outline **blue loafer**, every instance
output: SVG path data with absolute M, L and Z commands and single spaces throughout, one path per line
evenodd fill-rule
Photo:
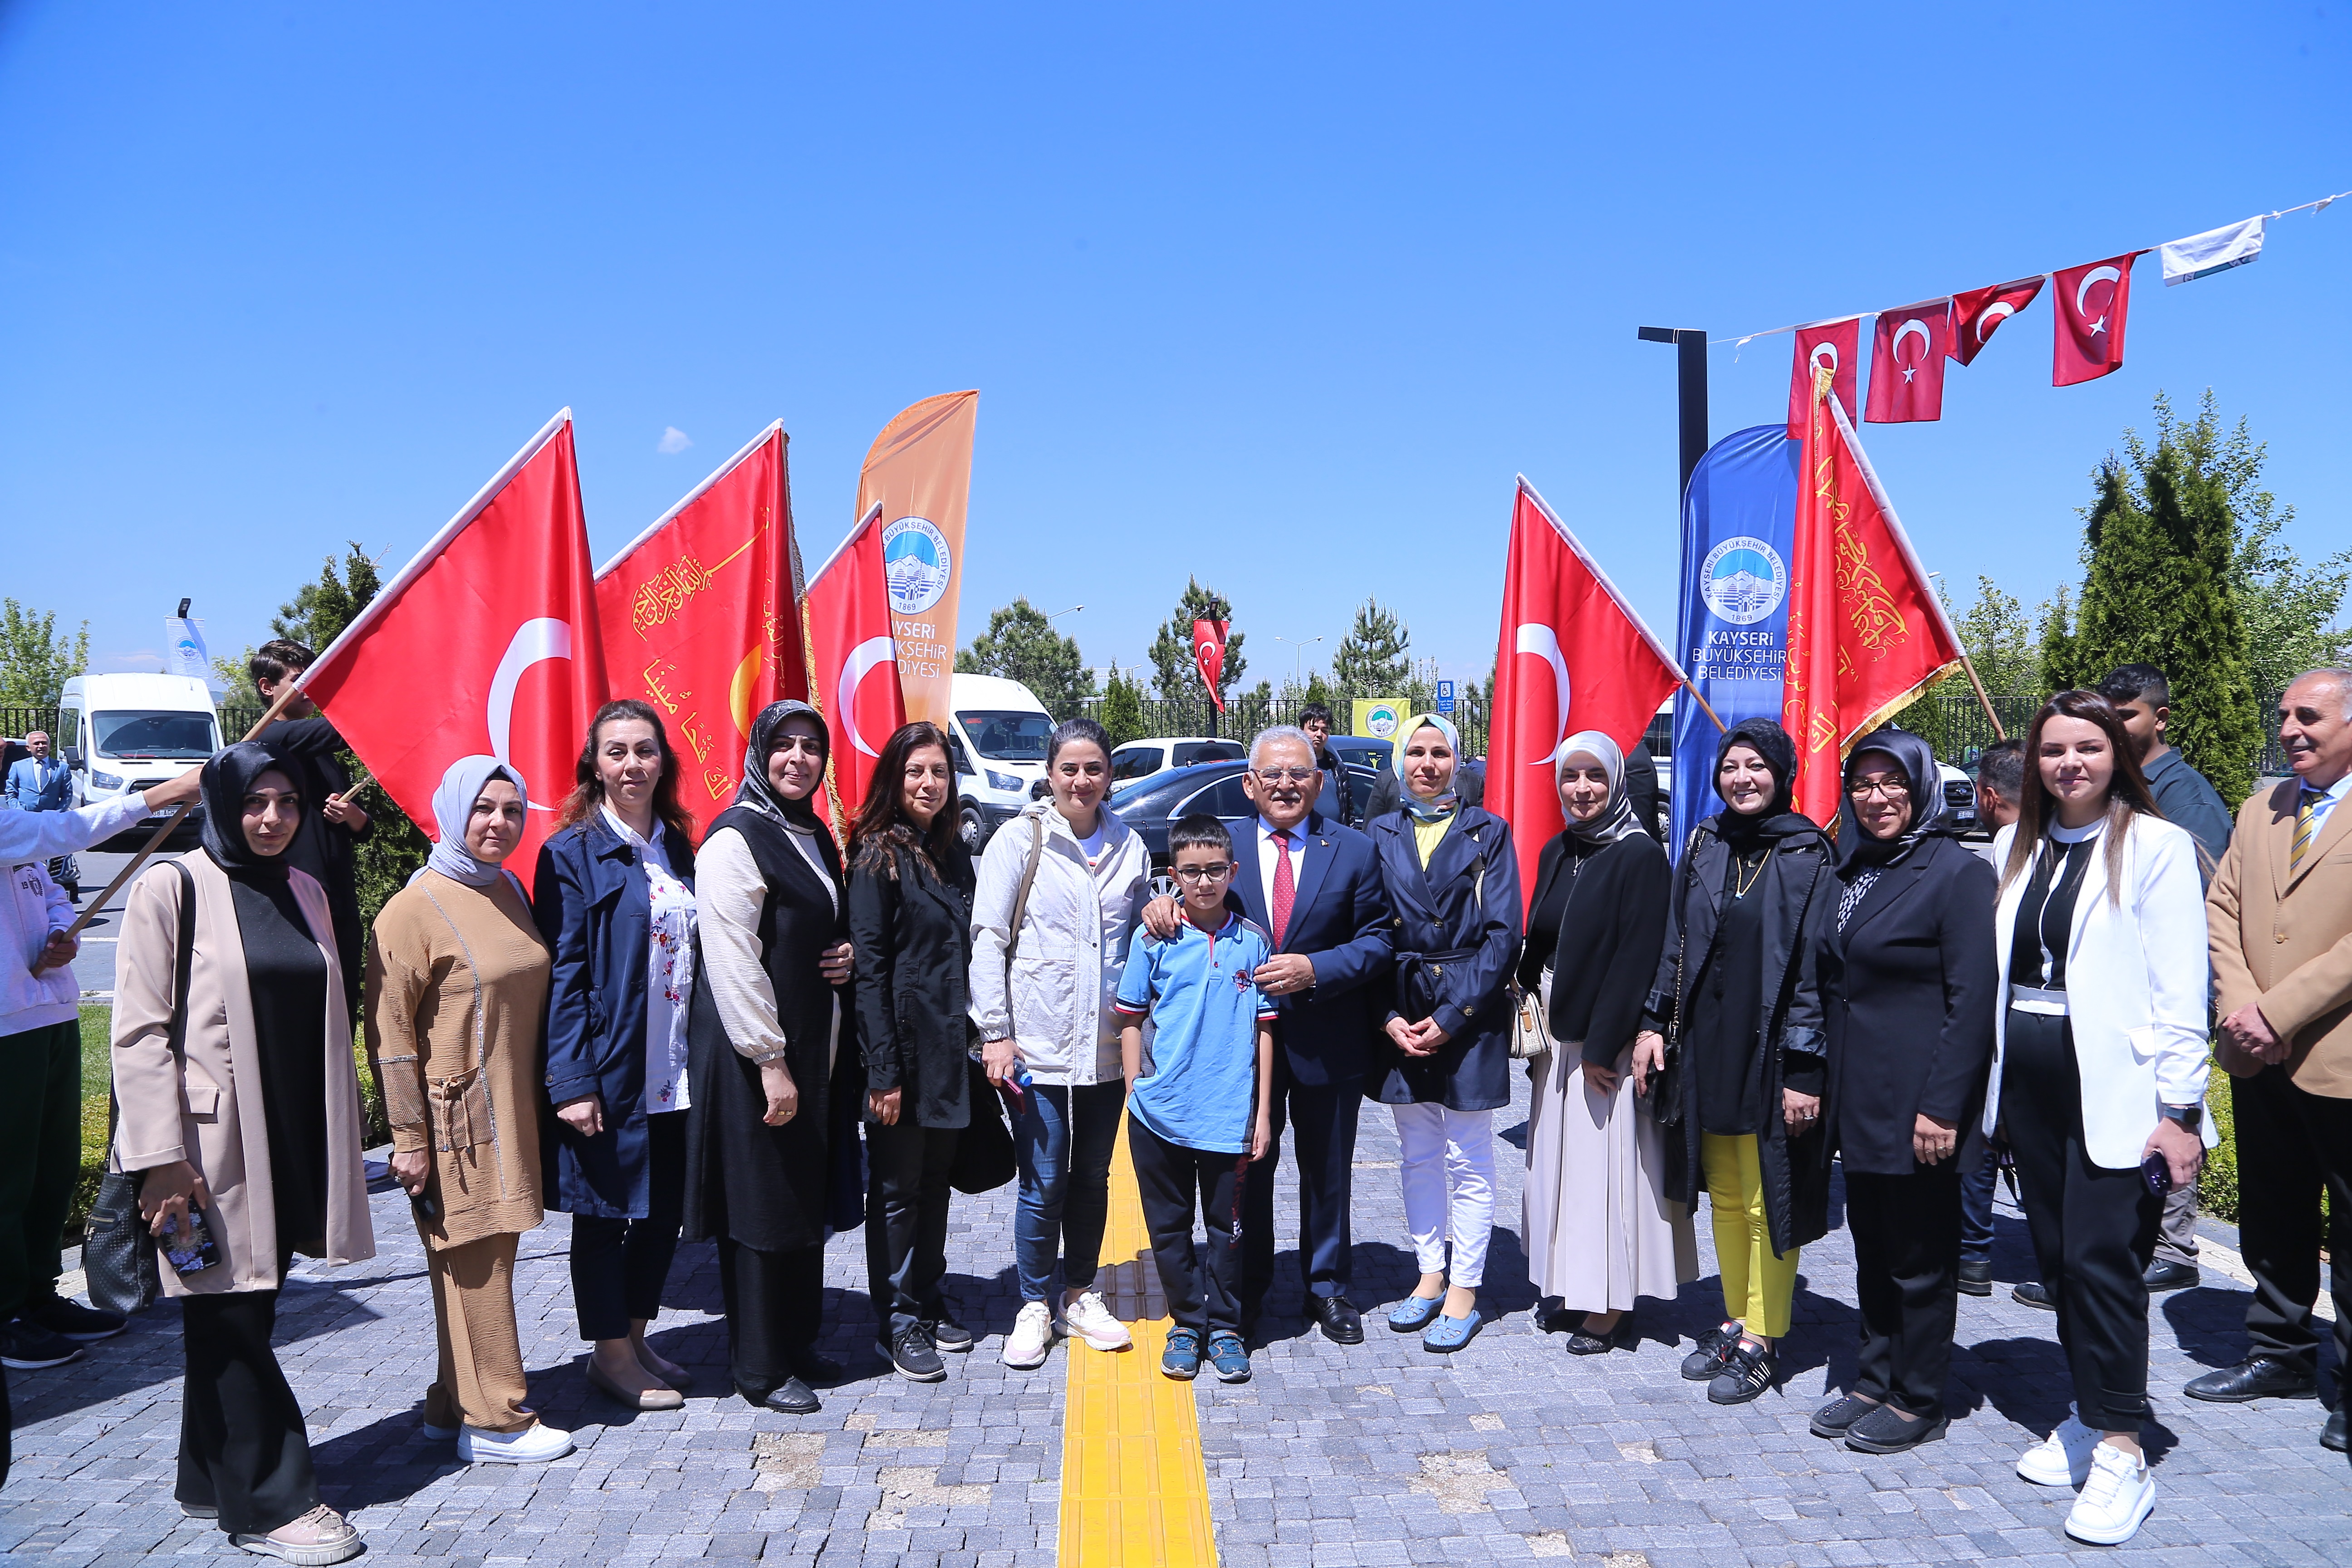
M 1483 1324 L 1483 1314 L 1474 1308 L 1466 1317 L 1459 1318 L 1439 1314 L 1423 1338 L 1423 1350 L 1439 1353 L 1453 1352 L 1470 1342 Z
M 1388 1326 L 1394 1331 L 1401 1333 L 1417 1332 L 1426 1328 L 1440 1312 L 1444 1298 L 1422 1298 L 1417 1295 L 1409 1295 L 1392 1307 L 1387 1318 Z

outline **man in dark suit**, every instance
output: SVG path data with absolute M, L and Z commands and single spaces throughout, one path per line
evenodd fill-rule
M 1233 903 L 1271 937 L 1274 956 L 1255 972 L 1258 985 L 1277 1008 L 1271 1118 L 1276 1143 L 1250 1168 L 1244 1185 L 1241 1297 L 1245 1331 L 1256 1319 L 1274 1274 L 1274 1185 L 1284 1127 L 1291 1127 L 1300 1186 L 1300 1249 L 1310 1312 L 1328 1338 L 1343 1344 L 1361 1342 L 1360 1314 L 1346 1295 L 1350 1284 L 1349 1204 L 1353 1153 L 1371 1040 L 1383 1009 L 1391 959 L 1391 921 L 1370 839 L 1314 810 L 1321 782 L 1312 742 L 1304 731 L 1286 724 L 1263 731 L 1253 742 L 1244 788 L 1261 814 L 1254 822 L 1234 824 Z M 1174 900 L 1162 899 L 1146 911 L 1154 931 L 1173 930 Z

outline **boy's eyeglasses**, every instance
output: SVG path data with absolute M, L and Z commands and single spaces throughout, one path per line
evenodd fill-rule
M 1317 776 L 1317 769 L 1297 767 L 1261 769 L 1256 771 L 1256 775 L 1261 782 L 1270 787 L 1279 785 L 1286 782 L 1293 784 L 1303 784 Z
M 1232 872 L 1232 867 L 1228 862 L 1208 865 L 1180 866 L 1171 868 L 1172 874 L 1180 879 L 1188 882 L 1208 882 L 1223 879 Z

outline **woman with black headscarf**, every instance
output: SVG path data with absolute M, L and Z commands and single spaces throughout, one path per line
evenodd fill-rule
M 1710 1401 L 1745 1404 L 1772 1385 L 1777 1342 L 1788 1331 L 1800 1247 L 1825 1232 L 1829 1173 L 1818 1134 L 1825 1047 L 1815 969 L 1818 933 L 1834 904 L 1833 857 L 1826 835 L 1790 805 L 1796 747 L 1777 721 L 1752 718 L 1733 727 L 1720 741 L 1714 783 L 1727 807 L 1694 828 L 1675 884 L 1664 947 L 1633 1059 L 1638 1092 L 1657 1094 L 1655 1115 L 1667 1131 L 1668 1196 L 1689 1203 L 1703 1185 L 1708 1198 L 1727 1316 L 1683 1362 L 1682 1375 L 1707 1383 Z
M 215 1521 L 242 1549 L 310 1565 L 339 1563 L 361 1551 L 360 1534 L 320 1498 L 302 1413 L 270 1346 L 278 1292 L 295 1253 L 341 1263 L 374 1256 L 361 1159 L 361 1106 L 331 916 L 320 885 L 283 859 L 307 805 L 284 767 L 259 743 L 243 742 L 205 765 L 203 852 L 152 866 L 133 886 L 125 909 L 113 1019 L 113 1075 L 120 1113 L 113 1148 L 118 1169 L 143 1173 L 139 1202 L 159 1240 L 164 1293 L 181 1299 L 186 1364 L 176 1496 L 187 1517 Z
M 1984 1141 L 1977 1126 L 1991 1057 L 1998 984 L 1993 910 L 1997 885 L 1990 866 L 1955 839 L 1931 750 L 1920 737 L 1890 727 L 1870 734 L 1853 752 L 1844 772 L 1845 805 L 1833 911 L 1822 938 L 1819 967 L 1829 1056 L 1823 1152 L 1840 1156 L 1845 1177 L 1846 1215 L 1855 1249 L 1860 1343 L 1853 1391 L 1815 1413 L 1811 1430 L 1865 1453 L 1897 1453 L 1945 1435 L 1943 1389 L 1956 1323 L 1962 1173 L 1981 1163 Z
M 687 1121 L 686 1235 L 717 1240 L 734 1386 L 750 1404 L 793 1415 L 821 1407 L 811 1384 L 837 1376 L 842 1369 L 817 1354 L 831 1138 L 839 1134 L 835 1107 L 856 1101 L 863 1079 L 856 1051 L 848 1053 L 845 1087 L 836 1087 L 843 999 L 851 963 L 838 847 L 817 814 L 826 760 L 826 732 L 818 712 L 803 701 L 777 701 L 754 721 L 735 805 L 718 817 L 698 854 L 700 960 L 689 1018 L 689 1074 L 695 1089 Z

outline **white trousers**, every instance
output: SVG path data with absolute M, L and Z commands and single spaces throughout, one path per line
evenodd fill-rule
M 1433 1103 L 1391 1106 L 1399 1138 L 1403 1205 L 1419 1267 L 1423 1274 L 1444 1274 L 1453 1286 L 1474 1289 L 1481 1285 L 1494 1213 L 1495 1164 L 1491 1110 L 1459 1111 Z

